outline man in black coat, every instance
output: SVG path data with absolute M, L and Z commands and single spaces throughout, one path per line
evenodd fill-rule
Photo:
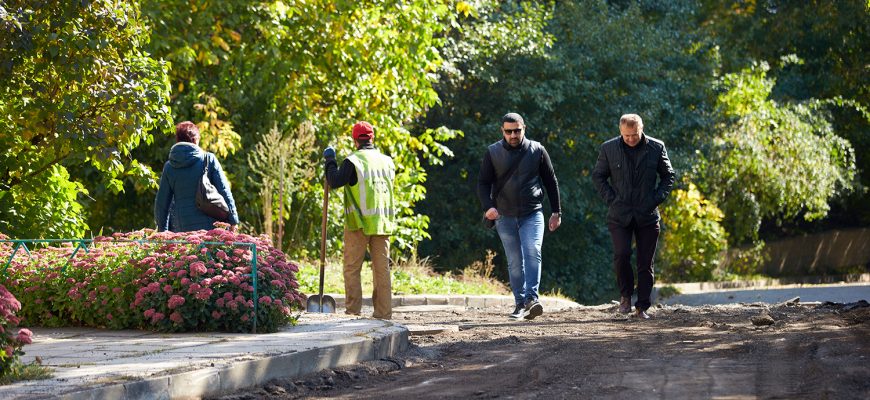
M 609 206 L 607 221 L 613 243 L 614 255 L 614 267 L 621 296 L 619 311 L 626 314 L 631 312 L 631 298 L 634 288 L 634 276 L 630 262 L 632 236 L 636 239 L 638 283 L 637 287 L 636 316 L 645 319 L 649 318 L 646 311 L 650 306 L 650 297 L 654 281 L 653 260 L 660 230 L 658 205 L 666 199 L 673 187 L 675 180 L 675 173 L 672 167 L 663 142 L 645 135 L 643 131 L 643 122 L 640 116 L 635 114 L 626 114 L 619 119 L 620 136 L 609 140 L 602 144 L 592 176 L 596 190 Z

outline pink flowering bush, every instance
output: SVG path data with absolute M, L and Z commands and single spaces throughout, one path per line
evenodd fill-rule
M 8 374 L 14 363 L 18 362 L 18 357 L 24 354 L 21 349 L 25 345 L 31 343 L 31 331 L 27 329 L 19 329 L 17 334 L 13 334 L 13 330 L 19 323 L 21 319 L 15 315 L 21 308 L 20 302 L 2 285 L 0 285 L 0 377 Z
M 287 259 L 285 254 L 271 246 L 269 239 L 230 232 L 224 226 L 212 230 L 182 233 L 143 231 L 115 234 L 111 237 L 97 237 L 87 253 L 80 249 L 74 258 L 69 259 L 76 248 L 72 245 L 42 248 L 33 252 L 32 260 L 19 251 L 3 278 L 22 303 L 21 317 L 30 324 L 48 326 L 91 326 L 115 329 L 142 328 L 164 331 L 251 331 L 256 317 L 257 332 L 271 332 L 288 323 L 295 323 L 296 318 L 291 312 L 302 309 L 305 298 L 297 289 L 296 273 L 298 266 Z M 253 246 L 238 243 L 256 244 L 257 298 L 253 297 L 254 285 L 252 274 Z M 0 256 L 8 259 L 11 249 L 6 242 L 0 245 Z M 160 243 L 136 242 L 138 240 L 152 240 Z

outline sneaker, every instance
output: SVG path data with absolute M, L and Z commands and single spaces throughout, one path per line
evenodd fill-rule
M 646 320 L 646 319 L 650 319 L 650 316 L 644 311 L 646 310 L 636 309 L 635 317 Z
M 533 300 L 526 304 L 525 311 L 526 314 L 524 318 L 527 320 L 531 320 L 538 316 L 542 315 L 543 311 L 543 307 L 538 300 Z
M 510 318 L 513 319 L 522 319 L 525 315 L 526 311 L 523 305 L 516 305 L 515 310 L 510 314 Z

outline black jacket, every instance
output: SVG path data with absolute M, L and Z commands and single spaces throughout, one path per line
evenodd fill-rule
M 558 184 L 548 153 L 540 143 L 524 138 L 520 146 L 513 148 L 503 140 L 490 145 L 483 159 L 478 180 L 478 196 L 484 212 L 493 206 L 501 214 L 512 217 L 522 217 L 541 209 L 545 188 L 552 212 L 561 212 Z M 498 180 L 503 178 L 510 168 L 512 162 L 518 157 L 523 157 L 510 179 L 504 184 L 496 199 L 491 198 Z
M 668 157 L 665 145 L 662 141 L 643 135 L 639 146 L 634 174 L 632 174 L 624 148 L 624 144 L 621 135 L 602 144 L 596 164 L 592 173 L 592 178 L 597 191 L 609 206 L 607 222 L 627 227 L 634 217 L 639 227 L 653 224 L 661 220 L 657 206 L 666 199 L 673 187 L 675 180 L 675 174 Z

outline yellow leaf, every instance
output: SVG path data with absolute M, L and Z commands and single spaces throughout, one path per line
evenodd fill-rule
M 213 35 L 211 38 L 212 42 L 216 45 L 220 47 L 225 51 L 229 51 L 229 47 L 227 43 L 221 37 L 217 35 Z
M 476 17 L 476 11 L 474 7 L 470 4 L 464 1 L 461 1 L 456 4 L 456 8 L 457 12 L 463 14 L 464 17 L 468 17 L 470 15 L 475 15 Z
M 241 35 L 237 32 L 233 30 L 230 30 L 229 33 L 230 37 L 237 43 L 241 41 Z

